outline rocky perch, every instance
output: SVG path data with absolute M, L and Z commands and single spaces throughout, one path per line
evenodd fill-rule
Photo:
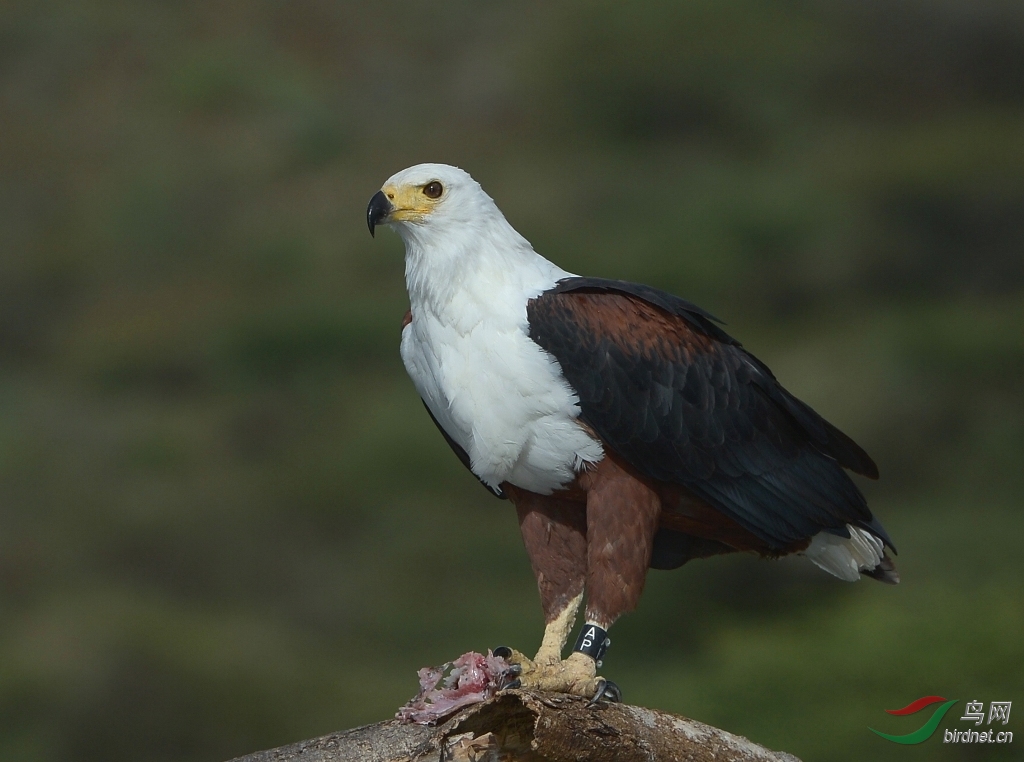
M 744 738 L 699 722 L 659 711 L 621 704 L 591 704 L 585 699 L 564 695 L 510 690 L 461 711 L 435 727 L 390 720 L 238 758 L 232 762 L 413 762 L 424 760 L 447 762 L 678 762 L 801 762 L 789 753 L 771 751 Z

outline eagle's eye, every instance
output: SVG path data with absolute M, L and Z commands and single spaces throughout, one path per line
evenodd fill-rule
M 441 183 L 437 181 L 432 181 L 423 187 L 423 193 L 428 197 L 432 199 L 437 199 L 443 194 L 443 187 Z

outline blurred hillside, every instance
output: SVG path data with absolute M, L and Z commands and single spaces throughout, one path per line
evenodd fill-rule
M 1022 702 L 1007 729 L 1020 731 L 1024 700 L 1024 513 L 1024 7 L 1014 2 L 743 1 L 555 4 L 254 2 L 7 2 L 0 17 L 0 759 L 32 762 L 217 760 L 386 717 L 415 691 L 415 669 L 500 643 L 534 649 L 542 631 L 538 598 L 510 505 L 488 498 L 450 452 L 423 411 L 398 357 L 399 322 L 406 306 L 400 241 L 385 230 L 372 241 L 365 230 L 365 203 L 393 171 L 424 160 L 458 164 L 471 172 L 539 251 L 573 272 L 644 281 L 690 298 L 716 314 L 792 390 L 859 441 L 878 461 L 883 479 L 862 485 L 899 547 L 902 586 L 839 583 L 799 558 L 770 563 L 730 556 L 652 575 L 640 610 L 618 623 L 605 672 L 632 702 L 683 713 L 812 760 L 1010 759 L 1012 748 L 898 747 L 866 730 L 913 731 L 884 713 L 923 695 Z

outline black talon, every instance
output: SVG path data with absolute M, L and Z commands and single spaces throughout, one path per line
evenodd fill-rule
M 608 701 L 615 703 L 622 703 L 622 693 L 620 687 L 615 683 L 611 681 L 606 681 L 604 690 L 604 694 Z
M 622 699 L 621 690 L 615 682 L 602 679 L 595 694 L 589 703 L 593 705 L 602 700 L 608 701 L 612 703 L 621 703 Z
M 517 677 L 521 675 L 523 670 L 521 665 L 517 664 L 512 664 L 505 674 L 507 674 L 513 677 Z
M 522 687 L 521 680 L 518 678 L 516 678 L 504 684 L 501 690 L 507 690 L 518 689 Z
M 505 659 L 509 659 L 512 655 L 512 649 L 508 647 L 504 646 L 498 646 L 492 650 L 492 654 L 497 657 Z

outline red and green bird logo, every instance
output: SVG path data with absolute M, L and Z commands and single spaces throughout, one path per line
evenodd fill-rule
M 957 699 L 948 700 L 943 697 L 933 695 L 917 699 L 901 709 L 895 710 L 885 710 L 889 714 L 897 716 L 904 716 L 916 713 L 928 706 L 941 702 L 945 702 L 936 709 L 928 721 L 914 732 L 903 735 L 892 735 L 884 733 L 873 728 L 868 729 L 885 739 L 896 743 L 909 745 L 921 743 L 926 740 L 934 733 L 945 714 L 956 703 Z

